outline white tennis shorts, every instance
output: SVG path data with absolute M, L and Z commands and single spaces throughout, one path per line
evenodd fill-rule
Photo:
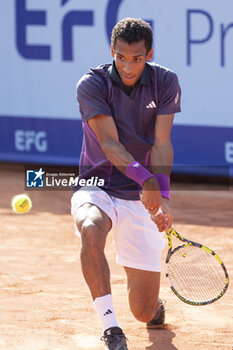
M 91 203 L 103 210 L 110 218 L 112 222 L 112 226 L 111 230 L 116 253 L 116 262 L 120 265 L 142 270 L 161 272 L 161 255 L 165 243 L 163 238 L 163 234 L 158 231 L 157 226 L 151 219 L 150 215 L 143 205 L 140 200 L 136 201 L 129 200 L 125 200 L 110 196 L 98 187 L 92 187 L 88 186 L 87 188 L 84 187 L 76 192 L 74 194 L 71 200 L 71 212 L 76 223 L 76 217 L 77 209 L 86 203 Z M 75 234 L 80 237 L 76 224 L 75 226 Z

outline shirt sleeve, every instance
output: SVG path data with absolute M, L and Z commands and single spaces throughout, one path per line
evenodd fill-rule
M 167 71 L 162 81 L 158 97 L 158 115 L 173 114 L 179 112 L 181 112 L 180 101 L 181 103 L 181 89 L 179 84 L 178 79 L 175 73 L 170 71 Z
M 97 76 L 93 73 L 88 73 L 80 79 L 77 85 L 77 98 L 81 115 L 83 121 L 86 122 L 91 118 L 99 114 L 103 114 L 111 116 L 112 115 L 111 110 L 107 101 L 107 96 L 105 82 L 101 77 Z

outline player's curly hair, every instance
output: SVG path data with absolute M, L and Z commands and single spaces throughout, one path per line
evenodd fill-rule
M 153 37 L 153 33 L 151 28 L 149 24 L 143 20 L 138 18 L 135 18 L 127 17 L 118 22 L 114 27 L 112 31 L 111 40 L 111 44 L 115 49 L 116 41 L 119 38 L 125 41 L 129 44 L 140 41 L 144 39 L 145 41 L 145 45 L 148 53 L 152 47 Z

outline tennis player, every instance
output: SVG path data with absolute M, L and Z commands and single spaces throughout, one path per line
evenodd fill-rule
M 84 277 L 92 295 L 94 306 L 103 328 L 103 335 L 101 339 L 105 342 L 105 348 L 113 350 L 128 350 L 125 335 L 118 322 L 114 310 L 110 282 L 110 271 L 104 252 L 107 234 L 111 231 L 113 236 L 117 263 L 123 266 L 127 276 L 129 304 L 132 312 L 136 319 L 147 324 L 148 328 L 163 327 L 166 312 L 159 296 L 161 263 L 161 254 L 164 244 L 162 232 L 172 224 L 172 217 L 169 205 L 169 193 L 170 175 L 173 159 L 173 149 L 170 138 L 171 130 L 175 113 L 180 112 L 180 88 L 176 74 L 170 70 L 159 65 L 150 63 L 153 53 L 152 43 L 153 37 L 152 30 L 148 23 L 140 19 L 126 18 L 116 24 L 112 31 L 111 42 L 111 52 L 114 62 L 92 69 L 80 79 L 77 85 L 77 95 L 83 126 L 83 142 L 81 154 L 79 180 L 99 179 L 101 186 L 76 186 L 72 199 L 72 212 L 76 225 L 76 233 L 81 236 L 81 264 Z M 155 245 L 151 245 L 148 239 L 152 234 Z M 160 207 L 164 213 L 155 215 Z

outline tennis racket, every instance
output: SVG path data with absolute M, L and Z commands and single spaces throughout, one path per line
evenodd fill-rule
M 166 276 L 168 279 L 171 289 L 179 299 L 188 304 L 198 306 L 210 304 L 222 297 L 228 288 L 229 280 L 227 271 L 220 257 L 212 250 L 202 245 L 186 239 L 177 232 L 172 227 L 167 231 L 168 245 L 168 252 L 166 260 Z M 173 241 L 176 241 L 179 240 L 175 248 L 172 247 Z

